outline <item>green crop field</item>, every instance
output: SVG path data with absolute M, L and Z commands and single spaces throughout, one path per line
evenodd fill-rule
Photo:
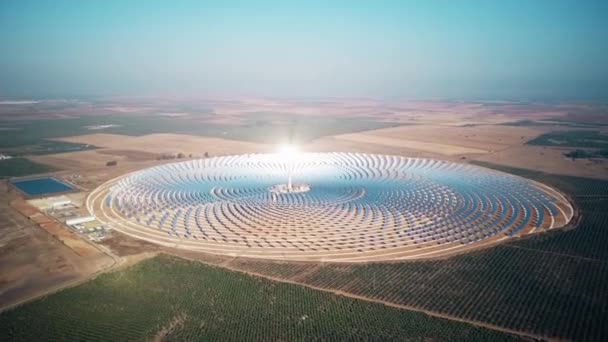
M 52 154 L 74 152 L 94 149 L 98 147 L 92 145 L 73 143 L 60 141 L 46 140 L 40 140 L 32 144 L 23 145 L 6 148 L 0 148 L 0 153 L 1 153 L 15 157 L 23 156 Z
M 0 179 L 12 177 L 26 176 L 35 174 L 49 172 L 53 171 L 57 171 L 57 169 L 49 166 L 31 161 L 25 158 L 10 158 L 12 159 L 0 160 Z
M 552 146 L 563 146 L 574 147 L 589 148 L 608 149 L 608 135 L 602 134 L 601 132 L 594 130 L 578 130 L 576 131 L 559 131 L 546 133 L 539 136 L 534 139 L 527 142 L 529 145 Z
M 454 322 L 417 313 L 335 295 L 295 285 L 275 282 L 167 256 L 161 256 L 140 263 L 128 269 L 103 275 L 87 283 L 60 292 L 0 314 L 0 330 L 4 341 L 64 341 L 68 340 L 91 341 L 138 341 L 162 338 L 171 341 L 198 340 L 234 341 L 307 341 L 316 340 L 339 341 L 351 340 L 446 341 L 499 341 L 516 340 L 513 336 L 458 322 Z
M 588 158 L 608 158 L 608 149 L 594 150 L 586 150 L 576 149 L 576 150 L 564 153 L 562 154 L 565 156 L 569 158 L 575 159 Z
M 552 119 L 550 120 L 523 120 L 511 122 L 504 123 L 499 125 L 510 126 L 562 126 L 572 128 L 595 128 L 603 126 L 607 126 L 605 124 L 589 123 L 572 121 L 556 119 Z

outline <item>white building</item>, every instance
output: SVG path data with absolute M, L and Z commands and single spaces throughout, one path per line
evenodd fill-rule
M 95 221 L 97 219 L 93 216 L 86 216 L 84 217 L 79 217 L 71 219 L 66 220 L 66 224 L 69 225 L 74 225 L 89 222 Z

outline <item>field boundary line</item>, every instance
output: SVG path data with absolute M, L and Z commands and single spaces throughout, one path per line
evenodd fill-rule
M 571 254 L 559 253 L 551 251 L 532 248 L 514 245 L 509 243 L 505 243 L 504 246 L 512 248 L 526 250 L 531 251 L 548 254 L 558 256 L 566 257 L 574 259 L 578 259 L 580 260 L 593 262 L 604 263 L 608 263 L 608 260 L 604 260 L 587 257 L 572 255 Z

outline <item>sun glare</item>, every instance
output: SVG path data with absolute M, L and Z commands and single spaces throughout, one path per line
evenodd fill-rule
M 293 155 L 298 153 L 299 152 L 298 148 L 294 145 L 290 144 L 283 144 L 279 146 L 278 151 L 280 154 L 285 155 Z

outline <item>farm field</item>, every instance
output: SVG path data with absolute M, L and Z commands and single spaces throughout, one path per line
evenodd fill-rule
M 115 146 L 115 154 L 120 158 L 132 156 L 137 160 L 155 158 L 150 155 L 135 155 L 138 146 L 153 153 L 166 153 L 180 152 L 201 155 L 207 150 L 211 152 L 234 151 L 231 147 L 235 144 L 260 143 L 271 143 L 275 144 L 290 140 L 303 142 L 324 136 L 397 125 L 395 123 L 363 118 L 354 119 L 343 122 L 334 117 L 322 117 L 310 118 L 288 113 L 255 112 L 238 114 L 236 120 L 217 123 L 217 118 L 189 115 L 185 117 L 156 115 L 97 115 L 56 118 L 5 120 L 0 121 L 0 152 L 15 157 L 28 156 L 32 161 L 14 158 L 12 162 L 0 162 L 0 177 L 19 176 L 51 171 L 57 168 L 64 161 L 54 162 L 54 155 L 69 155 L 73 153 L 76 159 L 85 159 L 95 155 L 93 150 L 97 148 L 93 141 L 103 147 Z M 104 139 L 67 139 L 63 141 L 56 138 L 81 136 L 100 135 Z M 124 144 L 131 138 L 146 136 L 133 146 Z M 55 166 L 55 168 L 45 168 L 38 164 L 47 164 Z M 113 151 L 100 151 L 101 154 L 110 155 Z M 113 157 L 107 156 L 103 163 Z M 91 163 L 92 168 L 99 165 Z
M 604 149 L 608 148 L 608 135 L 596 130 L 578 130 L 576 131 L 556 131 L 543 134 L 528 142 L 529 145 L 552 146 L 560 146 Z
M 375 137 L 389 138 L 411 140 L 463 148 L 465 151 L 460 153 L 487 153 L 493 151 L 500 150 L 510 146 L 524 144 L 526 140 L 535 137 L 543 132 L 543 128 L 521 127 L 512 127 L 501 125 L 470 125 L 454 126 L 437 124 L 435 125 L 411 125 L 381 129 L 369 131 L 363 134 Z M 466 152 L 467 148 L 474 150 L 471 152 Z
M 516 146 L 491 154 L 482 155 L 474 158 L 474 162 L 480 162 L 494 164 L 499 164 L 505 167 L 510 167 L 530 169 L 543 173 L 558 174 L 570 176 L 608 180 L 608 163 L 595 160 L 582 159 L 578 159 L 574 161 L 563 154 L 572 151 L 572 148 L 544 146 L 523 145 L 525 146 Z
M 59 119 L 48 119 L 21 121 L 3 121 L 0 126 L 3 130 L 0 139 L 0 147 L 7 148 L 37 144 L 46 139 L 95 133 L 105 133 L 135 136 L 160 133 L 183 134 L 249 141 L 260 143 L 275 143 L 290 139 L 296 141 L 305 142 L 323 136 L 394 126 L 396 123 L 369 120 L 357 118 L 345 121 L 334 117 L 303 117 L 285 112 L 281 120 L 271 119 L 278 117 L 276 113 L 269 118 L 267 113 L 248 113 L 243 122 L 226 123 L 208 122 L 206 118 L 192 117 L 174 117 L 147 115 L 133 115 L 129 116 L 111 115 L 74 117 Z M 102 129 L 91 129 L 91 127 L 106 127 Z
M 70 116 L 62 118 L 50 118 L 10 120 L 0 121 L 0 152 L 15 157 L 12 161 L 0 161 L 0 177 L 22 176 L 64 169 L 102 168 L 108 160 L 135 162 L 155 160 L 161 155 L 182 153 L 201 157 L 206 151 L 212 155 L 257 152 L 273 147 L 260 147 L 267 143 L 274 145 L 288 141 L 306 142 L 324 136 L 392 126 L 398 124 L 364 117 L 344 121 L 331 116 L 306 117 L 290 113 L 258 112 L 247 112 L 219 118 L 201 115 L 111 115 Z
M 55 171 L 59 170 L 59 167 L 55 167 L 40 163 L 24 158 L 12 158 L 10 159 L 0 160 L 0 179 L 12 177 L 17 177 L 49 172 Z
M 142 262 L 125 270 L 104 274 L 85 284 L 71 288 L 0 314 L 0 327 L 4 338 L 14 341 L 101 340 L 124 341 L 153 340 L 181 340 L 202 339 L 227 341 L 244 339 L 264 341 L 279 340 L 434 340 L 469 341 L 502 341 L 517 340 L 513 336 L 457 322 L 452 322 L 422 314 L 348 298 L 289 284 L 279 283 L 168 256 L 160 256 Z
M 414 140 L 375 136 L 363 134 L 346 134 L 337 136 L 335 138 L 360 143 L 383 145 L 393 147 L 404 147 L 422 151 L 447 155 L 472 154 L 481 154 L 489 152 L 488 150 L 479 149 L 457 146 L 427 142 L 422 142 Z
M 66 141 L 85 144 L 95 144 L 99 146 L 107 148 L 95 152 L 105 155 L 116 155 L 134 159 L 152 159 L 156 156 L 164 154 L 177 153 L 192 154 L 198 157 L 202 157 L 204 152 L 207 152 L 211 155 L 236 154 L 270 151 L 275 146 L 268 146 L 263 144 L 218 138 L 214 138 L 179 134 L 153 134 L 141 136 L 132 136 L 113 134 L 103 134 L 94 134 L 61 138 L 62 141 Z M 126 153 L 125 151 L 138 151 L 139 155 Z M 141 154 L 143 158 L 138 158 Z
M 74 152 L 95 149 L 96 147 L 92 145 L 72 143 L 59 141 L 45 140 L 41 140 L 31 145 L 22 145 L 10 148 L 0 148 L 0 153 L 1 153 L 15 157 L 21 156 L 38 155 L 42 155 L 60 153 Z

